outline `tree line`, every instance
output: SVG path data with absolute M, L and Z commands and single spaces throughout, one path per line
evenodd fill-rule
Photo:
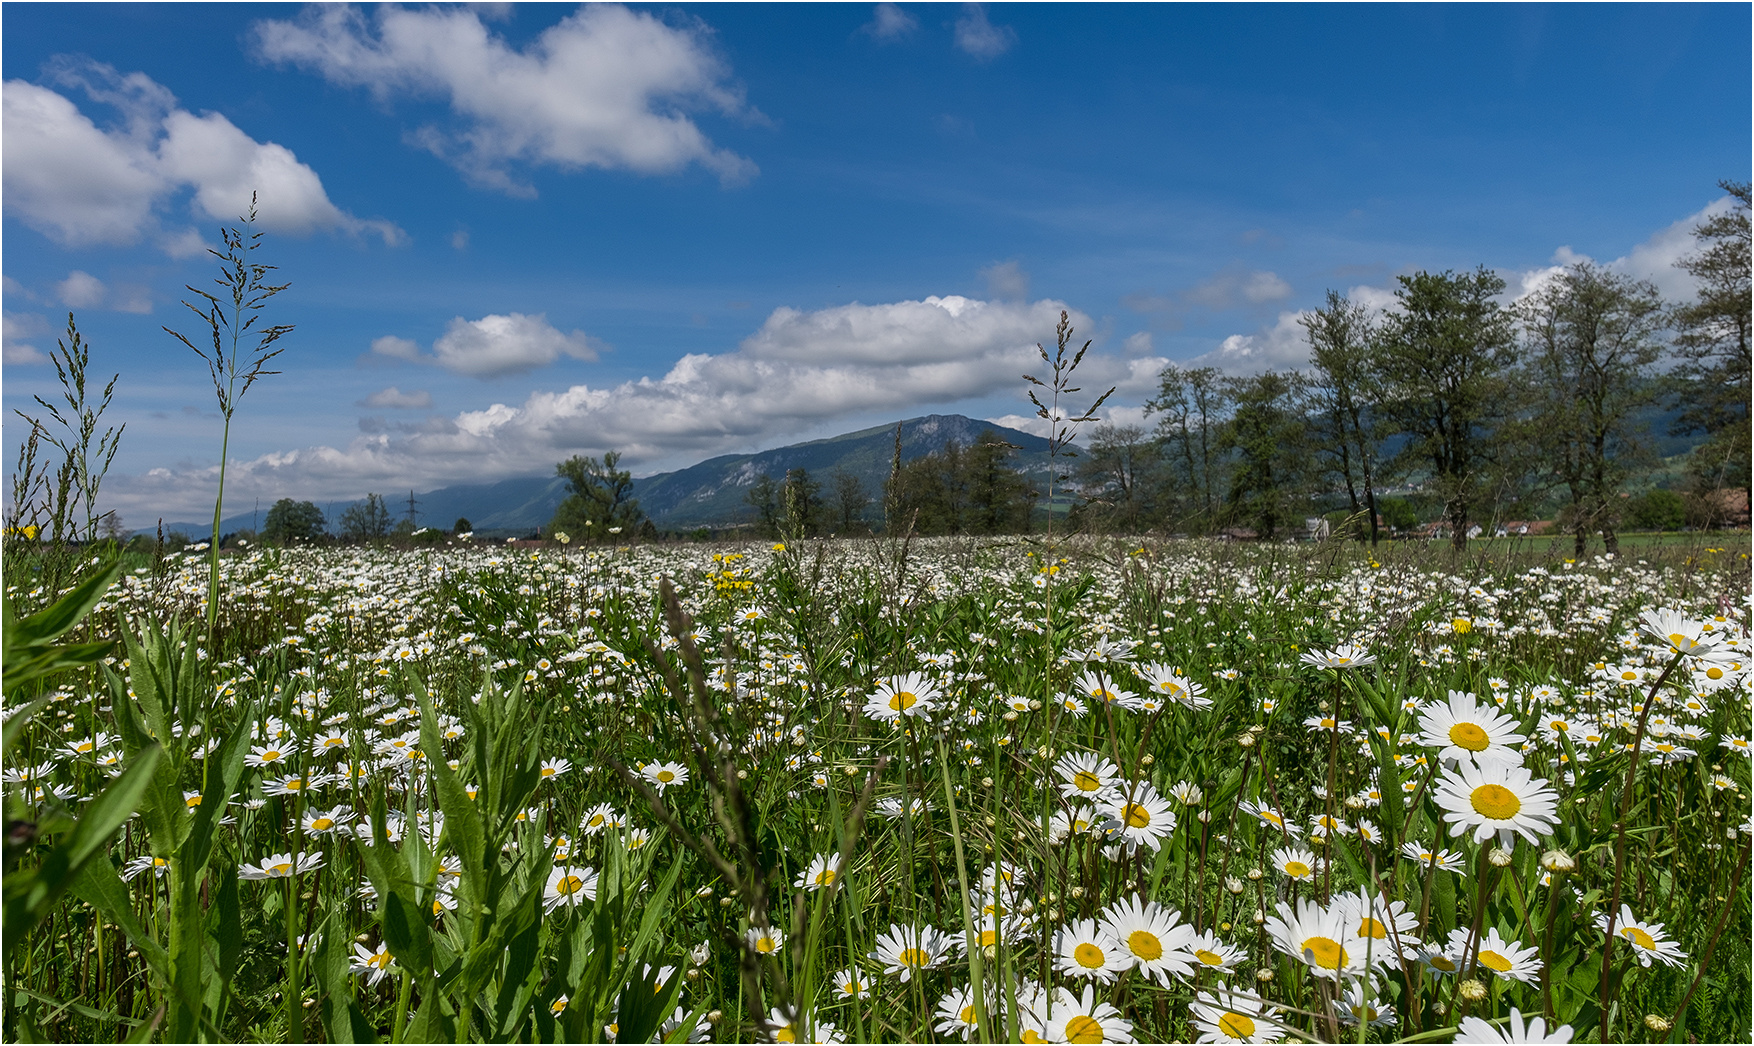
M 1513 303 L 1504 303 L 1505 281 L 1485 268 L 1398 276 L 1392 307 L 1378 311 L 1335 290 L 1301 321 L 1309 348 L 1308 368 L 1238 376 L 1170 364 L 1145 407 L 1146 425 L 1097 424 L 1079 449 L 1065 448 L 1049 466 L 1070 487 L 1069 524 L 1093 531 L 1247 534 L 1267 539 L 1304 533 L 1313 516 L 1370 541 L 1426 523 L 1460 547 L 1484 524 L 1552 515 L 1581 554 L 1592 534 L 1616 552 L 1621 529 L 1718 525 L 1728 507 L 1746 511 L 1750 477 L 1750 191 L 1748 183 L 1722 182 L 1734 206 L 1695 228 L 1696 252 L 1677 263 L 1697 281 L 1693 301 L 1666 303 L 1652 284 L 1588 262 L 1568 266 Z M 1044 472 L 1019 468 L 1017 449 L 994 432 L 903 462 L 898 432 L 892 467 L 875 497 L 858 475 L 839 468 L 820 478 L 801 468 L 755 478 L 745 497 L 748 525 L 768 536 L 826 536 L 905 527 L 922 534 L 999 534 L 1036 530 L 1044 514 L 1068 505 L 1043 505 Z M 597 457 L 575 455 L 555 467 L 569 489 L 546 530 L 584 543 L 656 537 L 616 451 Z M 1672 434 L 1702 436 L 1679 475 L 1632 498 L 1659 465 L 1647 419 L 1666 410 Z M 385 499 L 375 493 L 344 511 L 338 522 L 344 540 L 375 540 L 414 530 L 412 514 L 395 527 Z M 328 529 L 315 504 L 282 499 L 270 511 L 262 537 L 281 543 L 318 540 Z
M 1699 293 L 1690 303 L 1664 303 L 1654 285 L 1587 262 L 1570 266 L 1511 305 L 1502 304 L 1505 282 L 1487 269 L 1399 276 L 1393 307 L 1379 313 L 1335 291 L 1302 320 L 1310 350 L 1309 369 L 1227 377 L 1212 368 L 1167 367 L 1145 411 L 1155 427 L 1105 425 L 1094 430 L 1072 476 L 1086 499 L 1080 513 L 1088 527 L 1119 530 L 1158 528 L 1199 534 L 1243 527 L 1266 539 L 1303 529 L 1311 514 L 1338 506 L 1360 536 L 1375 540 L 1383 527 L 1407 527 L 1426 510 L 1459 548 L 1475 525 L 1553 510 L 1580 553 L 1593 533 L 1613 552 L 1623 526 L 1720 523 L 1726 491 L 1749 492 L 1749 185 L 1725 182 L 1736 207 L 1695 229 L 1699 250 L 1679 264 L 1697 279 Z M 1648 417 L 1665 406 L 1674 412 L 1673 433 L 1702 435 L 1678 487 L 1631 499 L 1627 486 L 1662 463 L 1652 454 Z

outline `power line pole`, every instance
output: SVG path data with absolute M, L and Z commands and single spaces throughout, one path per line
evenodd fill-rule
M 407 514 L 407 519 L 412 529 L 417 522 L 417 514 L 416 507 L 420 502 L 416 500 L 414 493 L 411 488 L 407 502 L 408 507 Z

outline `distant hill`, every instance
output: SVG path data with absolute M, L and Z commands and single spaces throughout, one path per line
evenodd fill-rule
M 790 469 L 803 468 L 827 488 L 829 474 L 842 468 L 859 478 L 874 501 L 879 500 L 893 460 L 896 426 L 888 425 L 746 455 L 728 455 L 710 459 L 685 469 L 636 480 L 635 493 L 642 507 L 660 528 L 683 529 L 751 520 L 754 514 L 745 501 L 747 491 L 763 473 L 780 480 Z M 1044 438 L 959 415 L 932 415 L 900 422 L 902 460 L 909 461 L 943 449 L 951 441 L 970 446 L 983 432 L 991 431 L 1020 448 L 1013 464 L 1029 472 L 1034 458 L 1045 457 L 1047 442 Z
M 748 520 L 753 515 L 744 499 L 748 489 L 763 473 L 780 480 L 789 469 L 804 468 L 825 485 L 837 467 L 858 476 L 875 502 L 879 500 L 893 459 L 896 425 L 888 425 L 748 454 L 719 456 L 681 470 L 635 479 L 634 495 L 659 529 L 678 530 L 727 525 Z M 417 518 L 424 525 L 447 529 L 460 517 L 467 518 L 483 537 L 526 531 L 546 525 L 567 493 L 565 480 L 553 475 L 511 478 L 493 483 L 455 485 L 415 494 Z M 1045 471 L 1045 438 L 960 415 L 930 415 L 900 422 L 902 459 L 907 462 L 943 449 L 952 440 L 966 447 L 983 433 L 991 430 L 1019 449 L 1013 464 L 1026 472 Z M 260 509 L 223 518 L 221 533 L 260 527 L 271 503 L 264 503 Z M 165 522 L 164 532 L 180 531 L 198 538 L 211 532 L 211 522 Z M 404 517 L 407 494 L 382 490 L 393 520 Z M 355 502 L 320 503 L 333 530 L 342 512 Z M 156 524 L 135 533 L 155 534 Z

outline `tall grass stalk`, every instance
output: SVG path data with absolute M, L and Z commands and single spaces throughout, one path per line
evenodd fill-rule
M 238 401 L 262 377 L 280 372 L 268 370 L 266 365 L 285 350 L 274 345 L 294 329 L 292 325 L 257 326 L 268 300 L 290 286 L 268 284 L 266 276 L 276 268 L 253 260 L 263 234 L 257 230 L 257 196 L 253 192 L 249 210 L 237 226 L 220 229 L 225 251 L 208 250 L 220 263 L 220 274 L 214 281 L 222 291 L 217 295 L 189 284 L 185 287 L 204 304 L 181 303 L 207 324 L 210 345 L 205 347 L 167 326 L 162 328 L 202 358 L 208 365 L 222 420 L 222 444 L 209 556 L 209 579 L 206 617 L 208 640 L 210 647 L 219 607 L 219 560 L 220 532 L 229 448 L 229 432 Z

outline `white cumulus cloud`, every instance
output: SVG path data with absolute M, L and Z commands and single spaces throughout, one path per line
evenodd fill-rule
M 50 332 L 50 326 L 42 315 L 31 313 L 4 312 L 0 317 L 0 356 L 5 364 L 42 364 L 48 362 L 48 356 L 34 344 L 34 340 Z
M 862 27 L 863 31 L 880 41 L 894 40 L 907 35 L 918 28 L 918 19 L 894 3 L 884 2 L 876 5 L 871 22 Z
M 105 300 L 108 290 L 103 281 L 81 270 L 73 270 L 66 279 L 56 284 L 56 296 L 61 303 L 73 308 L 88 308 L 97 306 Z
M 1734 208 L 1735 202 L 1727 195 L 1712 202 L 1694 214 L 1668 225 L 1634 246 L 1624 255 L 1602 264 L 1605 269 L 1653 283 L 1666 301 L 1676 302 L 1692 300 L 1697 290 L 1696 280 L 1676 263 L 1700 251 L 1693 229 L 1703 223 Z M 1576 252 L 1569 246 L 1560 246 L 1548 266 L 1506 274 L 1508 292 L 1517 299 L 1538 289 L 1569 266 L 1581 262 L 1596 261 L 1590 256 Z
M 1017 37 L 1015 30 L 1008 26 L 995 26 L 989 19 L 983 4 L 967 3 L 954 28 L 954 40 L 958 48 L 978 60 L 989 61 L 1005 53 L 1016 43 Z
M 385 104 L 400 96 L 437 96 L 448 100 L 455 126 L 421 128 L 412 139 L 450 162 L 474 183 L 529 197 L 535 191 L 512 171 L 516 164 L 548 165 L 565 170 L 593 167 L 665 174 L 698 163 L 728 182 L 742 182 L 756 173 L 754 162 L 712 143 L 685 111 L 707 109 L 731 115 L 752 115 L 709 43 L 709 31 L 693 21 L 673 26 L 653 15 L 614 4 L 584 5 L 519 50 L 487 28 L 478 11 L 463 7 L 378 7 L 372 17 L 349 5 L 316 5 L 296 20 L 258 22 L 254 29 L 257 52 L 266 60 L 310 69 L 333 83 L 367 88 Z
M 7 80 L 3 90 L 4 199 L 6 211 L 64 245 L 130 244 L 150 235 L 172 256 L 187 256 L 203 249 L 198 232 L 162 227 L 158 214 L 176 195 L 192 190 L 191 208 L 202 217 L 230 223 L 248 210 L 252 191 L 260 193 L 259 220 L 265 230 L 297 234 L 321 230 L 376 234 L 389 244 L 406 238 L 391 222 L 357 219 L 330 202 L 317 173 L 282 145 L 257 142 L 217 112 L 198 115 L 177 107 L 173 94 L 140 72 L 124 75 L 100 62 L 63 58 L 51 63 L 48 77 L 59 86 L 78 89 L 92 102 L 114 111 L 110 126 L 101 127 L 65 94 L 24 80 Z
M 1308 365 L 1309 349 L 1305 329 L 1301 323 L 1303 311 L 1282 311 L 1273 323 L 1251 334 L 1236 334 L 1226 337 L 1216 349 L 1178 365 L 1190 368 L 1211 366 L 1231 374 L 1252 374 L 1270 370 L 1300 369 Z
M 395 336 L 382 336 L 371 343 L 372 354 L 413 362 L 432 364 L 457 373 L 478 377 L 498 377 L 550 365 L 563 356 L 583 360 L 594 360 L 599 356 L 591 338 L 582 331 L 563 332 L 550 325 L 543 314 L 529 315 L 513 312 L 505 315 L 491 314 L 475 320 L 455 317 L 434 343 L 432 354 L 423 354 L 413 340 Z
M 912 411 L 1020 388 L 1020 374 L 1040 364 L 1036 345 L 1051 335 L 1065 305 L 1057 301 L 995 302 L 950 296 L 872 305 L 856 303 L 817 310 L 778 309 L 733 351 L 684 356 L 664 374 L 601 388 L 580 384 L 561 390 L 537 390 L 517 403 L 494 403 L 433 425 L 405 426 L 374 423 L 347 447 L 314 446 L 233 464 L 226 486 L 240 497 L 293 489 L 302 497 L 353 497 L 385 485 L 437 484 L 542 472 L 569 454 L 620 450 L 630 466 L 685 463 L 692 458 L 773 441 L 834 419 L 878 411 Z M 164 511 L 212 482 L 205 472 L 168 471 L 116 480 L 117 505 Z M 1073 324 L 1089 329 L 1089 317 L 1073 311 Z M 1132 378 L 1126 364 L 1111 366 L 1116 377 Z M 1085 366 L 1099 371 L 1094 353 Z M 1151 361 L 1130 361 L 1144 371 Z

